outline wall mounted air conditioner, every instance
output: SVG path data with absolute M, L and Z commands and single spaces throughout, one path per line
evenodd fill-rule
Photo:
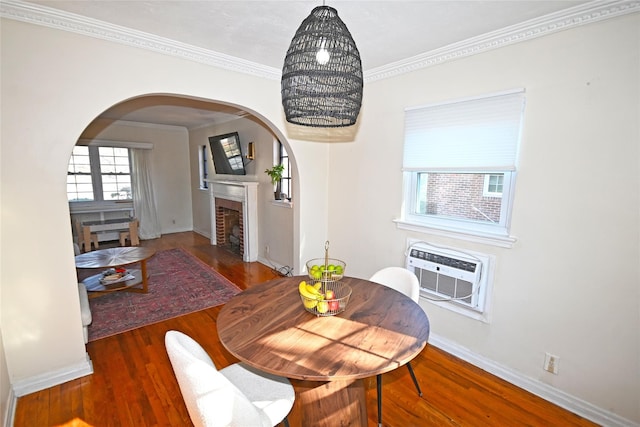
M 410 241 L 406 259 L 406 268 L 415 273 L 419 280 L 421 287 L 421 296 L 432 302 L 452 304 L 481 313 L 484 313 L 488 284 L 489 256 L 468 251 L 463 251 L 432 245 L 426 242 L 415 242 Z

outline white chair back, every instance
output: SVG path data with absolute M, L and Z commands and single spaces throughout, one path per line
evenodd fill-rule
M 404 294 L 412 299 L 417 303 L 419 302 L 420 285 L 418 279 L 414 273 L 402 267 L 387 267 L 376 272 L 369 280 L 386 286 L 394 289 Z
M 165 338 L 165 346 L 190 417 L 195 427 L 221 427 L 272 426 L 269 418 L 255 407 L 239 389 L 217 370 L 213 362 L 204 349 L 194 340 L 188 336 L 178 331 L 167 331 Z

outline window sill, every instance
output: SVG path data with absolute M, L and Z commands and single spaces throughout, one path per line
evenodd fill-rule
M 133 200 L 114 200 L 112 201 L 85 201 L 69 202 L 70 213 L 79 213 L 107 211 L 133 210 Z
M 515 236 L 506 236 L 462 230 L 444 229 L 406 221 L 399 219 L 393 220 L 399 229 L 423 233 L 427 233 L 462 240 L 505 248 L 512 248 L 517 240 Z
M 291 201 L 283 200 L 272 200 L 271 203 L 274 206 L 291 209 L 292 207 L 292 203 Z

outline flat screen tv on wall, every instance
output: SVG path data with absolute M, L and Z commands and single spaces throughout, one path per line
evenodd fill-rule
M 209 141 L 215 170 L 215 174 L 238 175 L 246 175 L 246 174 L 239 136 L 237 132 L 208 137 Z

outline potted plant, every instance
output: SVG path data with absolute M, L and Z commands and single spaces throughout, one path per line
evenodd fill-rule
M 272 184 L 275 186 L 274 196 L 276 200 L 281 200 L 281 182 L 282 176 L 284 169 L 284 164 L 278 164 L 269 169 L 265 169 L 265 173 L 270 176 Z

